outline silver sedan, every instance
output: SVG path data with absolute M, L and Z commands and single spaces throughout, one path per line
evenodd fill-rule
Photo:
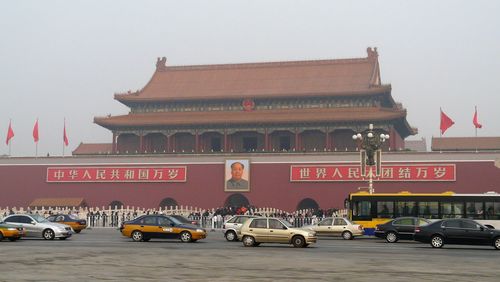
M 25 228 L 25 237 L 29 237 L 42 238 L 48 240 L 52 240 L 56 238 L 63 240 L 69 237 L 73 234 L 71 227 L 67 225 L 56 223 L 50 222 L 45 218 L 37 214 L 16 214 L 5 217 L 4 221 L 10 224 Z

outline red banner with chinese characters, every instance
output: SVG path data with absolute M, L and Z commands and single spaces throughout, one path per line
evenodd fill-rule
M 51 167 L 47 168 L 47 182 L 109 182 L 113 183 L 126 182 L 186 182 L 187 174 L 187 170 L 186 166 L 160 166 L 158 167 Z
M 380 176 L 375 176 L 375 167 L 372 167 L 373 180 L 378 181 L 456 181 L 456 169 L 455 164 L 420 164 L 404 165 L 396 164 L 394 165 L 383 165 Z M 361 170 L 360 165 L 291 165 L 290 182 L 323 182 L 346 181 L 364 181 L 368 180 L 368 170 L 365 176 L 361 176 Z

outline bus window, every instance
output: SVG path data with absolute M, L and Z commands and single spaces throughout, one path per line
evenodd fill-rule
M 367 201 L 360 201 L 358 202 L 354 202 L 353 209 L 353 216 L 356 217 L 370 217 L 371 219 L 371 202 Z
M 442 218 L 459 218 L 463 217 L 463 203 L 451 202 L 442 202 L 440 203 L 441 207 L 441 210 Z
M 483 203 L 484 202 L 467 202 L 466 205 L 466 216 L 467 218 L 478 219 L 482 219 L 484 218 Z
M 438 209 L 438 202 L 419 202 L 419 217 L 431 219 L 435 219 L 439 218 Z
M 486 202 L 485 208 L 486 208 L 485 214 L 486 218 L 491 220 L 494 219 L 500 219 L 500 202 Z
M 403 216 L 416 216 L 417 214 L 417 207 L 415 202 L 410 201 L 406 201 L 404 202 L 396 202 L 396 217 Z
M 393 209 L 393 202 L 391 201 L 380 201 L 378 202 L 377 203 L 377 216 L 380 218 L 393 218 L 394 214 Z

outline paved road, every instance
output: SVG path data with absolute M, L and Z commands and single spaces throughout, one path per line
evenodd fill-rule
M 56 240 L 50 241 L 32 239 L 15 242 L 0 241 L 0 251 L 2 255 L 0 266 L 0 281 L 87 281 L 92 280 L 169 281 L 173 280 L 190 281 L 241 281 L 245 280 L 258 281 L 392 281 L 498 281 L 500 274 L 500 252 L 491 247 L 455 246 L 448 245 L 441 249 L 432 249 L 429 245 L 412 242 L 389 244 L 377 239 L 364 238 L 347 241 L 336 238 L 321 239 L 317 244 L 303 249 L 298 249 L 285 245 L 268 244 L 253 248 L 244 248 L 241 243 L 226 242 L 220 232 L 210 232 L 207 239 L 195 243 L 185 244 L 176 241 L 156 240 L 150 242 L 134 243 L 114 229 L 85 230 L 65 241 Z

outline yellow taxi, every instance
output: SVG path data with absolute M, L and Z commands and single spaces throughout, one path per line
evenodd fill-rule
M 120 231 L 122 235 L 131 238 L 134 242 L 144 241 L 148 241 L 153 238 L 166 239 L 179 239 L 183 242 L 194 242 L 200 239 L 206 238 L 206 230 L 191 224 L 185 224 L 176 219 L 176 218 L 164 215 L 143 215 L 133 220 L 124 222 L 120 227 Z
M 12 225 L 4 223 L 0 223 L 0 241 L 1 241 L 5 238 L 11 241 L 15 241 L 19 239 L 23 236 L 25 235 L 23 227 L 19 227 Z
M 88 226 L 86 220 L 78 218 L 77 216 L 69 214 L 58 214 L 56 215 L 52 215 L 46 218 L 49 220 L 49 221 L 67 225 L 71 227 L 76 233 L 79 233 Z

